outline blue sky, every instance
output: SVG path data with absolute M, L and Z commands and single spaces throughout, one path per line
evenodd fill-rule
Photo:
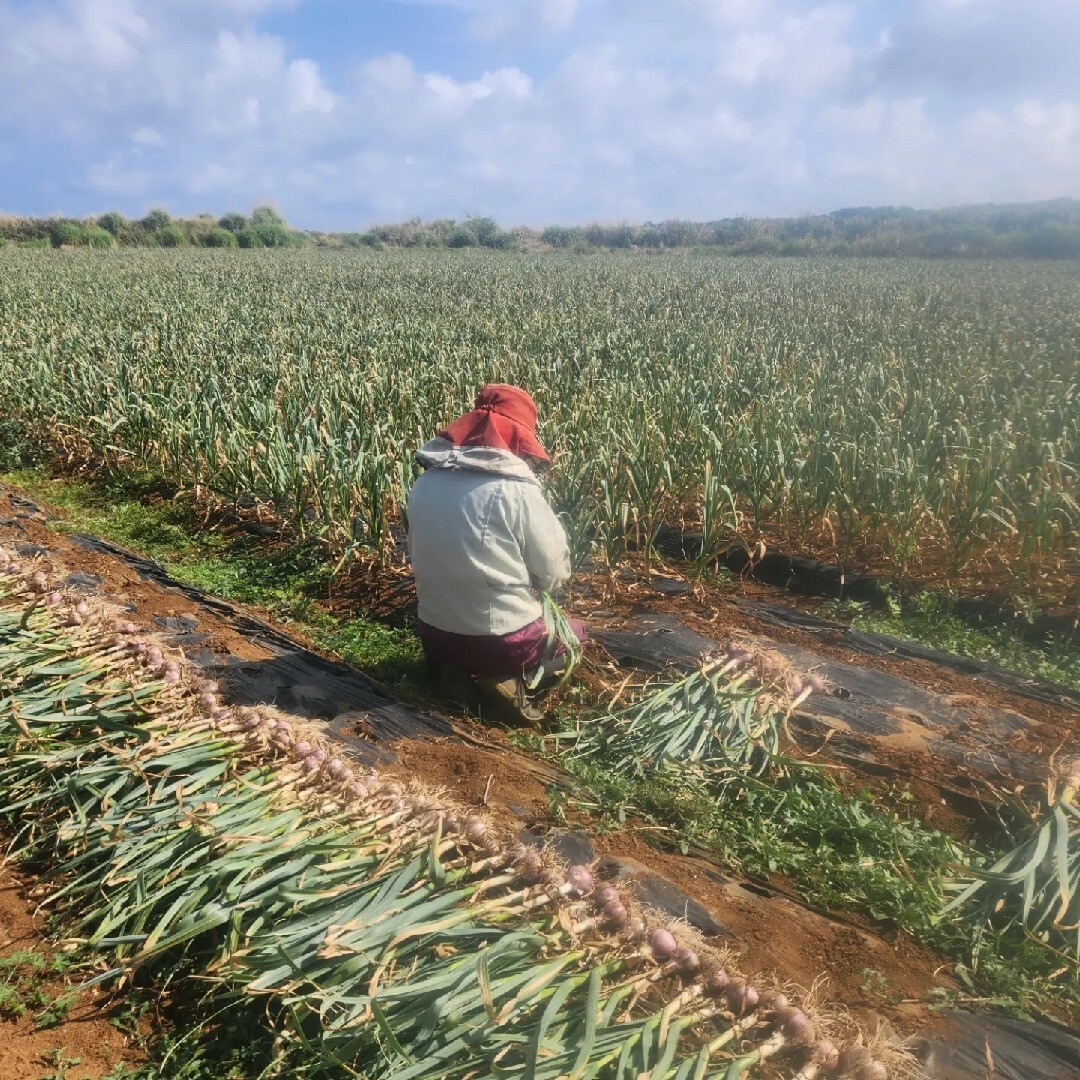
M 115 208 L 133 216 L 159 205 L 181 215 L 275 204 L 293 224 L 314 228 L 361 229 L 379 221 L 489 213 L 506 225 L 802 213 L 856 205 L 936 206 L 1080 196 L 1080 6 L 1079 0 L 869 0 L 817 3 L 800 0 L 0 0 L 0 191 L 0 212 L 85 215 Z

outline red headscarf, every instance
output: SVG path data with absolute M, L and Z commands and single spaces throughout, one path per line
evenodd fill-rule
M 478 393 L 473 410 L 464 414 L 437 434 L 458 446 L 480 446 L 507 450 L 519 457 L 531 459 L 542 467 L 550 467 L 550 458 L 536 436 L 537 410 L 531 396 L 521 388 L 505 384 L 489 384 Z

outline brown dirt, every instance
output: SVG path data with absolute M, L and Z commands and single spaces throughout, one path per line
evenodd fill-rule
M 0 1080 L 38 1080 L 56 1069 L 54 1055 L 58 1052 L 66 1059 L 80 1059 L 65 1075 L 70 1080 L 98 1080 L 120 1064 L 136 1064 L 144 1060 L 120 1031 L 109 1022 L 104 997 L 88 991 L 79 994 L 75 1005 L 62 1023 L 54 1027 L 39 1031 L 32 1016 L 26 1015 L 18 1019 L 0 1018 Z M 10 867 L 0 866 L 0 957 L 19 951 L 31 950 L 47 953 L 51 950 L 42 934 L 39 921 L 33 915 L 34 903 L 26 894 L 27 881 Z M 62 981 L 53 981 L 48 988 L 51 995 L 58 996 L 71 988 Z
M 458 802 L 471 809 L 485 809 L 509 824 L 531 825 L 547 821 L 549 815 L 548 788 L 556 771 L 522 754 L 499 738 L 499 732 L 489 732 L 487 737 L 496 743 L 491 749 L 445 740 L 426 742 L 407 740 L 396 742 L 393 748 L 399 761 L 387 770 L 401 778 L 422 780 L 425 785 L 447 792 Z
M 822 998 L 849 1010 L 873 1030 L 875 1018 L 887 1017 L 901 1034 L 911 1034 L 933 1020 L 924 998 L 933 987 L 952 989 L 957 985 L 949 976 L 950 963 L 901 932 L 887 938 L 860 916 L 817 913 L 776 890 L 722 880 L 708 862 L 696 856 L 655 851 L 636 831 L 629 829 L 596 838 L 599 854 L 632 860 L 667 878 L 707 909 L 730 930 L 744 975 L 767 982 L 791 981 L 807 989 L 823 977 Z

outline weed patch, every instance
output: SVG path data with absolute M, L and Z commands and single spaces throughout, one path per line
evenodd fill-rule
M 76 993 L 68 991 L 55 992 L 56 981 L 64 977 L 70 967 L 70 960 L 63 954 L 48 955 L 34 950 L 16 950 L 0 958 L 0 1018 L 19 1019 L 29 1014 L 33 1016 L 36 1026 L 44 1028 L 55 1026 L 64 1020 L 76 1001 Z
M 178 580 L 225 599 L 265 610 L 277 621 L 295 627 L 315 643 L 418 702 L 435 700 L 418 637 L 409 629 L 392 629 L 363 615 L 332 612 L 325 606 L 333 572 L 316 544 L 279 545 L 242 533 L 216 531 L 204 522 L 190 503 L 173 497 L 173 492 L 157 477 L 147 473 L 103 474 L 92 482 L 53 478 L 44 468 L 36 467 L 9 472 L 0 478 L 69 515 L 71 520 L 54 523 L 57 529 L 92 533 L 152 558 Z
M 870 630 L 919 643 L 948 653 L 981 661 L 1080 690 L 1080 642 L 1070 642 L 1049 634 L 1035 639 L 1023 625 L 964 611 L 957 602 L 941 594 L 924 592 L 901 604 L 894 601 L 888 612 L 875 611 L 867 605 L 851 601 L 834 601 L 827 605 L 828 611 L 861 629 Z

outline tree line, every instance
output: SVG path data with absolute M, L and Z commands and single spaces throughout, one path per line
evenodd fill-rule
M 0 217 L 0 242 L 39 247 L 215 247 L 278 248 L 297 246 L 395 248 L 429 247 L 585 251 L 600 249 L 649 250 L 707 248 L 734 255 L 805 255 L 1080 259 L 1080 199 L 1061 199 L 1038 203 L 974 206 L 922 211 L 903 207 L 863 207 L 783 218 L 730 217 L 704 223 L 677 219 L 639 224 L 617 223 L 504 229 L 491 217 L 444 218 L 425 222 L 418 218 L 377 226 L 362 232 L 321 232 L 293 228 L 271 207 L 258 207 L 248 215 L 233 211 L 219 218 L 208 215 L 176 219 L 160 208 L 135 221 L 113 211 L 92 219 Z

